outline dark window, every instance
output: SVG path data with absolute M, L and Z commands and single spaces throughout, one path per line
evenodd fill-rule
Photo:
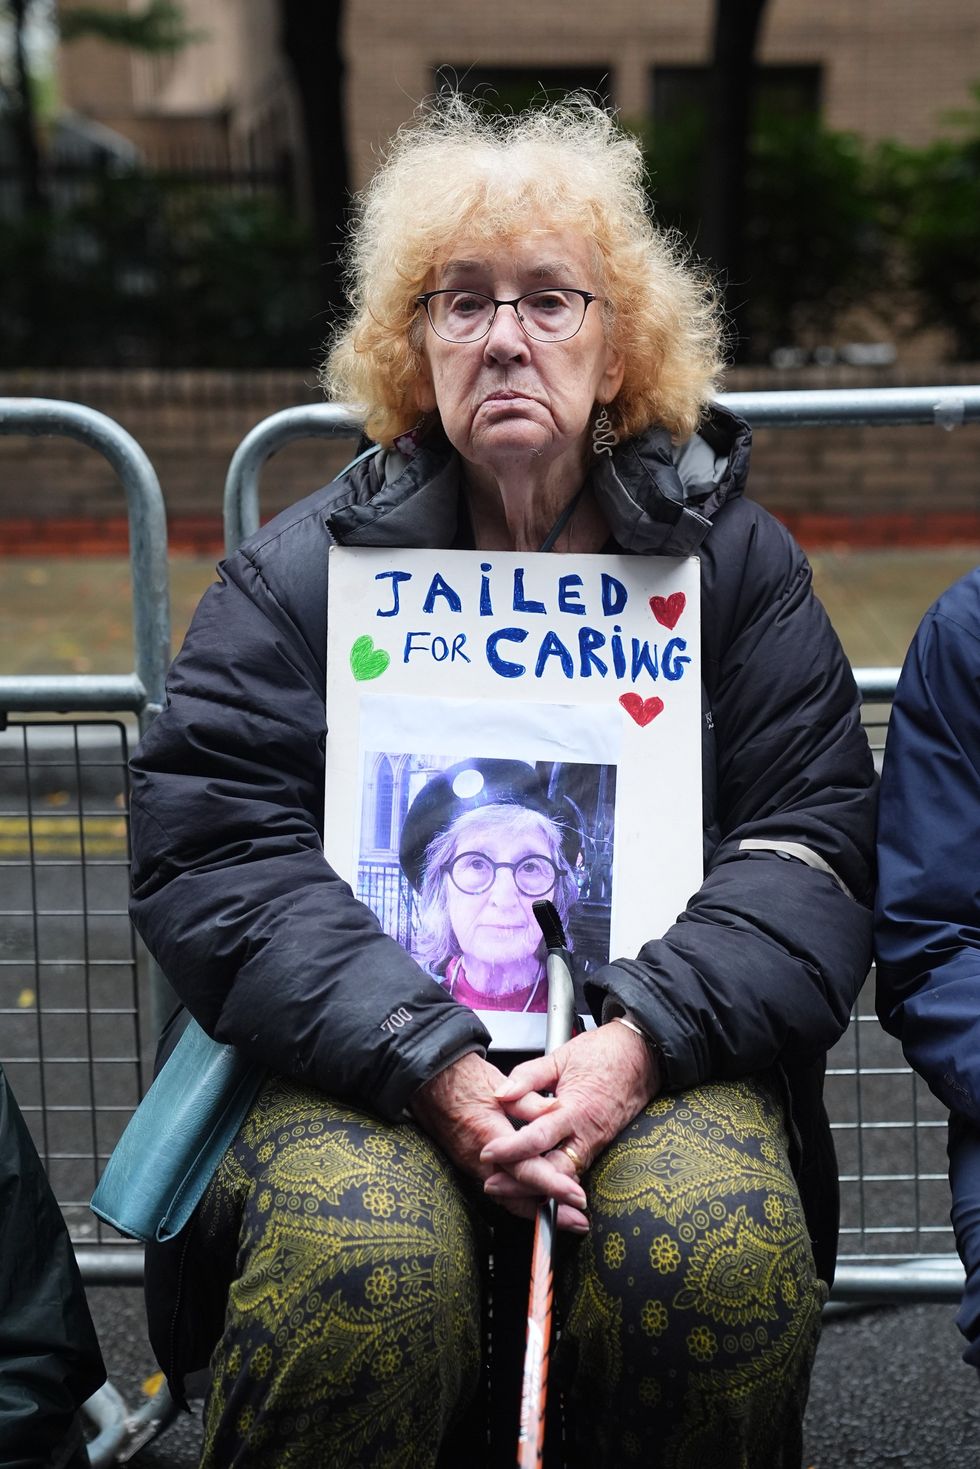
M 756 68 L 755 101 L 755 117 L 794 118 L 819 116 L 821 102 L 821 67 L 813 65 L 762 65 Z M 702 130 L 708 95 L 709 68 L 702 66 L 653 67 L 651 76 L 652 98 L 651 113 L 655 130 L 700 118 Z
M 652 191 L 656 210 L 662 223 L 679 227 L 693 242 L 699 235 L 700 195 L 706 141 L 710 69 L 705 66 L 670 66 L 651 69 L 651 125 L 648 133 Z M 757 66 L 750 141 L 750 152 L 762 136 L 807 130 L 819 121 L 821 74 L 819 66 L 775 66 Z
M 453 90 L 466 95 L 479 97 L 487 111 L 519 111 L 547 100 L 554 100 L 571 91 L 585 90 L 601 104 L 608 106 L 612 101 L 610 68 L 606 66 L 572 67 L 533 66 L 529 67 L 491 67 L 444 63 L 435 68 L 434 80 L 436 91 Z

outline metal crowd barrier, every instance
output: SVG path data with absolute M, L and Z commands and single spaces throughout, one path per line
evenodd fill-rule
M 87 1207 L 96 1179 L 142 1094 L 147 1012 L 155 1029 L 168 1004 L 169 987 L 155 965 L 139 954 L 127 911 L 130 858 L 127 759 L 132 738 L 161 709 L 171 645 L 165 507 L 156 474 L 142 448 L 113 421 L 79 404 L 46 400 L 0 398 L 0 434 L 71 436 L 103 454 L 119 477 L 128 501 L 135 671 L 123 676 L 0 677 L 0 1057 L 64 1215 L 87 1284 L 138 1284 L 142 1278 L 142 1249 L 99 1224 Z M 87 1449 L 93 1467 L 123 1461 L 170 1422 L 177 1412 L 165 1389 L 132 1413 L 110 1382 L 85 1407 L 97 1433 Z
M 99 1171 L 140 1094 L 144 1038 L 151 1036 L 167 1006 L 166 983 L 138 958 L 125 910 L 129 859 L 126 761 L 130 736 L 149 722 L 162 704 L 170 644 L 166 535 L 162 496 L 154 470 L 138 445 L 113 421 L 80 405 L 31 399 L 0 399 L 0 433 L 65 434 L 103 453 L 119 474 L 130 507 L 135 672 L 122 677 L 0 678 L 0 916 L 10 937 L 0 952 L 0 1052 L 66 1214 L 87 1281 L 133 1283 L 141 1277 L 142 1255 L 96 1225 L 85 1206 Z M 955 1298 L 963 1282 L 948 1225 L 941 1108 L 905 1065 L 898 1047 L 876 1024 L 869 984 L 861 994 L 850 1029 L 830 1058 L 827 1092 L 842 1170 L 842 1259 L 835 1295 L 840 1299 Z M 725 395 L 719 400 L 759 426 L 931 423 L 944 429 L 980 420 L 980 387 Z M 288 409 L 257 424 L 237 449 L 226 476 L 225 523 L 229 549 L 259 526 L 259 480 L 266 461 L 288 443 L 311 436 L 354 437 L 360 429 L 355 413 L 341 404 Z M 858 670 L 872 742 L 881 745 L 897 669 Z
M 841 1250 L 833 1297 L 834 1302 L 957 1301 L 962 1291 L 963 1275 L 950 1228 L 945 1151 L 946 1111 L 905 1063 L 898 1042 L 883 1032 L 874 1013 L 873 969 L 855 1006 L 848 1031 L 829 1056 L 826 1093 L 841 1173 Z M 980 386 L 927 388 L 750 392 L 719 395 L 719 402 L 758 427 L 933 425 L 946 431 L 980 420 Z M 224 519 L 227 552 L 231 552 L 260 526 L 260 479 L 266 461 L 291 442 L 311 437 L 356 437 L 361 427 L 355 411 L 346 405 L 326 404 L 281 410 L 255 426 L 235 451 L 226 479 Z M 863 718 L 879 765 L 898 668 L 855 669 L 863 703 Z
M 946 1109 L 907 1065 L 898 1042 L 881 1028 L 874 1009 L 874 966 L 852 1011 L 848 1030 L 828 1056 L 825 1097 L 838 1158 L 841 1198 L 840 1252 L 832 1299 L 839 1303 L 897 1302 L 904 1300 L 958 1302 L 965 1280 L 949 1219 L 949 1189 L 946 1162 Z M 862 700 L 862 718 L 879 770 L 898 668 L 855 669 Z
M 0 400 L 0 434 L 71 437 L 102 453 L 116 472 L 128 503 L 135 671 L 128 675 L 7 676 L 0 678 L 0 914 L 8 937 L 0 957 L 1 1057 L 68 1222 L 85 1279 L 101 1282 L 138 1277 L 141 1255 L 94 1221 L 87 1206 L 98 1173 L 142 1093 L 142 1048 L 147 1014 L 156 1028 L 169 1006 L 170 988 L 154 964 L 139 955 L 127 913 L 129 869 L 128 755 L 132 739 L 162 707 L 170 649 L 169 577 L 164 502 L 156 473 L 142 448 L 113 420 L 80 404 L 29 398 Z
M 111 418 L 74 402 L 27 398 L 0 398 L 0 435 L 67 436 L 100 451 L 117 473 L 126 496 L 129 517 L 135 671 L 127 676 L 88 675 L 56 677 L 7 677 L 0 680 L 0 708 L 5 712 L 72 711 L 127 711 L 136 715 L 142 729 L 162 707 L 166 672 L 170 659 L 170 619 L 166 521 L 163 498 L 155 470 L 140 445 Z
M 717 401 L 757 427 L 770 427 L 930 425 L 949 430 L 969 422 L 980 422 L 980 386 L 957 387 L 749 392 L 720 394 Z M 226 480 L 224 506 L 225 542 L 228 554 L 260 526 L 259 481 L 267 459 L 292 442 L 311 437 L 335 438 L 354 437 L 360 432 L 360 420 L 354 408 L 339 404 L 319 404 L 285 409 L 261 421 L 245 436 L 232 458 Z

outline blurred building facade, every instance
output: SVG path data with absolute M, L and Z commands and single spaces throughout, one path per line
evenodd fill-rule
M 269 168 L 295 158 L 301 147 L 296 105 L 285 59 L 278 45 L 279 28 L 277 0 L 181 0 L 186 24 L 196 39 L 174 55 L 149 56 L 89 38 L 58 48 L 58 81 L 63 106 L 110 128 L 133 142 L 151 167 Z M 100 0 L 101 9 L 127 11 L 130 0 Z M 62 14 L 85 4 L 87 0 L 58 0 Z
M 60 49 L 60 98 L 71 113 L 51 141 L 50 156 L 78 169 L 98 161 L 91 201 L 51 220 L 53 245 L 44 255 L 28 230 L 12 266 L 0 270 L 0 393 L 81 400 L 123 423 L 147 450 L 166 488 L 173 544 L 201 549 L 220 545 L 220 488 L 234 447 L 257 421 L 289 404 L 318 400 L 315 367 L 327 329 L 306 222 L 293 207 L 306 173 L 299 103 L 280 41 L 282 0 L 183 0 L 186 25 L 201 37 L 174 56 L 153 59 L 92 40 Z M 503 102 L 518 102 L 536 88 L 589 87 L 609 99 L 627 121 L 647 121 L 670 138 L 673 119 L 703 88 L 711 47 L 714 0 L 612 0 L 590 7 L 551 0 L 501 0 L 480 8 L 468 0 L 343 0 L 348 149 L 354 187 L 364 184 L 385 141 L 445 76 L 466 88 L 493 86 Z M 947 112 L 965 107 L 980 72 L 980 9 L 975 0 L 822 0 L 768 0 L 759 51 L 765 86 L 785 110 L 817 111 L 825 127 L 921 148 L 948 130 Z M 752 493 L 791 525 L 804 543 L 929 544 L 980 539 L 975 442 L 967 430 L 944 439 L 940 454 L 933 428 L 857 429 L 757 433 Z M 786 326 L 788 352 L 761 354 L 726 379 L 733 390 L 974 383 L 980 351 L 952 353 L 943 321 L 909 336 L 891 305 L 856 336 L 842 334 L 821 291 L 818 351 Z M 11 438 L 0 441 L 0 475 L 25 488 L 0 508 L 0 550 L 59 547 L 83 554 L 127 534 L 115 475 L 100 459 L 67 440 L 52 441 L 43 491 L 38 492 L 37 443 Z M 348 445 L 305 441 L 280 454 L 263 494 L 263 511 L 272 514 L 333 475 L 349 457 Z M 975 279 L 978 253 L 968 233 L 962 263 L 938 271 L 943 280 Z M 11 243 L 17 208 L 3 213 L 4 156 L 0 145 L 0 248 Z M 812 209 L 829 220 L 843 213 L 836 177 Z M 272 200 L 271 223 L 241 238 L 249 207 Z M 852 344 L 900 342 L 900 354 L 848 356 Z M 39 268 L 62 265 L 77 245 L 79 270 L 53 279 Z M 392 771 L 393 810 L 404 797 L 403 772 Z M 159 208 L 145 220 L 136 211 L 144 194 Z M 321 17 L 338 0 L 306 0 Z M 970 223 L 941 200 L 936 214 Z M 65 174 L 57 199 L 83 182 Z M 765 236 L 765 270 L 773 276 L 771 238 Z M 789 260 L 795 289 L 803 251 Z M 38 328 L 39 303 L 45 307 L 48 336 Z M 131 213 L 124 187 L 136 180 Z M 124 11 L 131 0 L 99 0 Z M 57 0 L 66 13 L 82 0 Z
M 713 0 L 606 0 L 601 8 L 559 0 L 497 0 L 493 6 L 474 6 L 470 0 L 346 0 L 343 43 L 347 69 L 348 143 L 353 182 L 360 186 L 370 174 L 380 146 L 446 74 L 468 87 L 484 84 L 519 98 L 535 84 L 558 90 L 584 85 L 608 98 L 627 120 L 648 118 L 667 126 L 676 108 L 698 93 L 710 55 Z M 173 57 L 148 58 L 90 40 L 62 48 L 59 64 L 61 92 L 65 105 L 124 134 L 158 167 L 180 166 L 183 156 L 224 166 L 266 167 L 302 150 L 297 103 L 280 43 L 280 7 L 272 0 L 182 0 L 187 23 L 201 38 Z M 912 145 L 926 143 L 941 130 L 944 111 L 965 104 L 970 86 L 980 75 L 980 9 L 975 0 L 939 0 L 928 6 L 912 0 L 768 0 L 759 55 L 768 81 L 790 104 L 818 111 L 825 126 L 854 132 L 869 140 L 891 137 Z M 129 0 L 101 0 L 123 10 Z M 82 0 L 59 0 L 65 12 Z
M 355 176 L 360 180 L 371 171 L 372 151 L 406 118 L 411 100 L 431 92 L 439 67 L 454 67 L 462 78 L 475 63 L 484 79 L 505 87 L 509 76 L 530 72 L 546 86 L 563 87 L 566 73 L 586 73 L 627 119 L 668 118 L 679 87 L 695 85 L 710 56 L 714 0 L 607 0 L 599 7 L 556 0 L 499 0 L 492 6 L 474 6 L 460 0 L 436 9 L 418 0 L 350 0 L 347 44 L 350 145 Z M 764 67 L 783 71 L 787 86 L 813 92 L 824 125 L 875 139 L 890 136 L 911 144 L 935 137 L 941 110 L 964 103 L 969 85 L 980 75 L 980 9 L 973 0 L 940 0 L 928 7 L 911 0 L 821 0 L 768 0 L 759 57 Z

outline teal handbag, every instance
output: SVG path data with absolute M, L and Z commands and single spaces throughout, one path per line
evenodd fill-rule
M 89 1205 L 98 1217 L 124 1235 L 147 1242 L 171 1240 L 188 1221 L 238 1130 L 266 1073 L 266 1068 L 245 1059 L 234 1047 L 212 1040 L 192 1018 L 120 1137 Z

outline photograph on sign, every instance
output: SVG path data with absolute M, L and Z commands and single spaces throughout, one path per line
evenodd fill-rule
M 542 1013 L 547 1009 L 543 940 L 532 906 L 538 898 L 553 901 L 566 930 L 579 978 L 608 961 L 614 837 L 615 767 L 475 756 L 457 760 L 447 755 L 365 752 L 357 894 L 377 915 L 385 930 L 456 998 L 478 1010 Z

